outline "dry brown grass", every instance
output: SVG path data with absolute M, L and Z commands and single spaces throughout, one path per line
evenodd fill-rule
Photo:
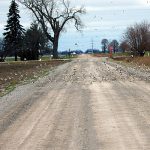
M 146 56 L 148 57 L 140 57 L 134 58 L 132 62 L 135 63 L 136 63 L 140 65 L 145 65 L 150 67 L 150 57 Z
M 111 55 L 107 53 L 108 54 L 102 54 L 104 53 L 100 54 L 94 54 L 95 57 L 109 57 Z
M 53 60 L 51 61 L 32 61 L 18 62 L 4 63 L 0 63 L 0 96 L 4 94 L 5 92 L 10 90 L 15 87 L 15 85 L 22 82 L 27 81 L 30 79 L 35 79 L 42 75 L 46 74 L 46 72 L 54 67 L 64 63 L 68 61 L 60 60 Z
M 133 57 L 135 58 L 129 57 L 114 57 L 113 59 L 117 61 L 121 61 L 134 64 L 137 65 L 143 66 L 141 65 L 149 66 L 150 68 L 150 57 L 146 56 L 144 57 Z

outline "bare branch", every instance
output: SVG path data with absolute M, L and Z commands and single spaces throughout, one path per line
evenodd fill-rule
M 144 22 L 140 24 L 136 24 L 133 26 L 128 28 L 125 34 L 124 39 L 129 46 L 131 50 L 131 52 L 132 50 L 134 54 L 139 55 L 143 55 L 143 52 L 149 50 L 150 40 L 149 42 L 150 30 L 150 24 L 149 24 L 145 22 Z
M 62 32 L 64 29 L 66 24 L 72 22 L 74 22 L 74 25 L 77 30 L 80 30 L 83 26 L 80 16 L 81 15 L 85 13 L 85 9 L 83 7 L 79 8 L 71 7 L 70 2 L 69 0 L 29 0 L 18 0 L 18 1 L 32 11 L 32 12 L 35 16 L 37 20 L 41 25 L 45 33 L 50 41 L 53 42 L 55 49 L 59 48 L 58 47 L 58 43 L 60 32 Z M 48 32 L 48 28 L 51 28 L 53 32 L 53 38 L 52 35 Z M 49 24 L 46 24 L 47 23 Z

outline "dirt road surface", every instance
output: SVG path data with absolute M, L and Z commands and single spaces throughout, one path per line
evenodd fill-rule
M 104 58 L 96 58 L 89 56 L 83 55 L 73 61 L 62 65 L 51 71 L 47 77 L 40 79 L 34 83 L 17 87 L 14 91 L 0 99 L 0 150 L 149 150 L 150 148 L 150 71 L 148 70 L 142 71 L 122 66 L 113 62 L 109 62 Z

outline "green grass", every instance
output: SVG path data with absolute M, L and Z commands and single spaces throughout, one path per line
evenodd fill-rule
M 51 60 L 50 55 L 45 55 L 39 58 L 41 61 L 47 61 Z M 71 55 L 69 58 L 69 55 L 65 55 L 67 56 L 61 56 L 60 59 L 68 59 L 77 58 L 77 55 Z M 10 62 L 8 63 L 12 62 L 15 62 L 15 57 L 6 57 L 5 62 Z M 20 62 L 20 58 L 18 56 L 18 61 L 16 62 Z
M 116 54 L 113 53 L 114 58 L 116 56 L 130 56 L 132 54 L 129 52 L 126 52 L 122 53 L 114 53 Z
M 9 93 L 15 89 L 17 84 L 18 84 L 18 81 L 15 80 L 11 81 L 9 85 L 5 87 L 4 91 L 6 92 L 0 92 L 0 97 L 1 97 Z
M 49 61 L 51 59 L 50 56 L 51 55 L 45 55 L 39 58 L 43 61 Z
M 43 61 L 49 61 L 50 60 L 50 56 L 46 55 L 43 56 L 39 58 Z M 13 57 L 6 57 L 5 61 L 7 62 L 11 62 L 15 61 L 15 58 Z M 18 61 L 20 61 L 20 58 L 18 56 Z
M 150 50 L 148 53 L 148 50 L 145 54 L 145 56 L 150 56 Z
M 15 61 L 15 57 L 6 57 L 5 61 L 8 62 L 10 62 Z
M 131 53 L 130 52 L 127 52 L 123 53 L 117 53 L 113 54 L 114 58 L 116 56 L 131 56 Z M 144 56 L 150 56 L 150 50 L 149 52 L 147 51 L 146 51 Z
M 77 55 L 72 55 L 68 56 L 70 55 L 64 55 L 66 56 L 61 56 L 60 59 L 68 59 L 77 58 L 79 56 Z

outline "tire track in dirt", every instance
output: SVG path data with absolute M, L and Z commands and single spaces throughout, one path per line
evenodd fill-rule
M 88 55 L 81 55 L 78 59 L 63 65 L 50 72 L 48 76 L 38 80 L 37 82 L 19 88 L 20 91 L 24 90 L 26 93 L 20 92 L 19 95 L 17 89 L 7 96 L 2 98 L 0 109 L 1 111 L 1 120 L 3 124 L 8 126 L 2 129 L 6 129 L 0 134 L 0 149 L 3 150 L 38 150 L 36 149 L 42 150 L 91 150 L 130 150 L 134 149 L 139 150 L 146 150 L 150 149 L 150 145 L 148 140 L 150 136 L 150 108 L 150 103 L 149 99 L 150 93 L 150 86 L 148 80 L 143 79 L 133 75 L 131 76 L 128 71 L 117 66 L 118 65 L 110 62 L 107 62 L 105 58 L 95 58 Z M 7 120 L 13 117 L 6 114 L 14 114 L 15 119 L 8 125 L 3 121 L 3 117 Z M 7 100 L 5 103 L 3 109 L 3 103 L 6 98 Z M 17 96 L 15 101 L 16 94 Z

